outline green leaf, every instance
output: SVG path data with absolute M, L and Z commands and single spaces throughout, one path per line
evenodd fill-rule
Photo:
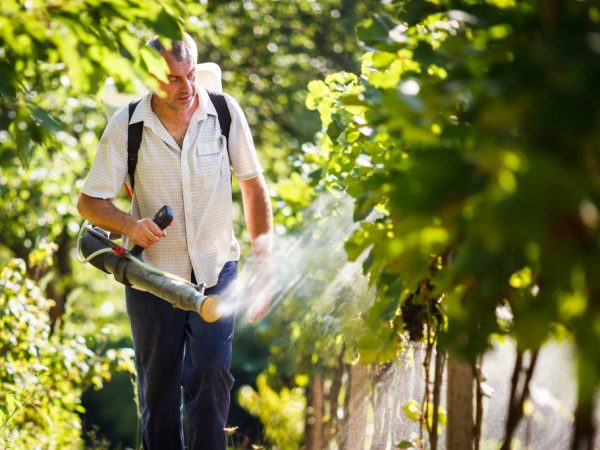
M 393 53 L 383 52 L 375 52 L 372 57 L 373 67 L 377 69 L 384 69 L 393 61 L 397 58 L 397 55 Z
M 307 208 L 314 197 L 314 192 L 306 181 L 297 173 L 292 173 L 290 177 L 278 184 L 276 188 L 277 192 L 283 201 L 297 208 Z
M 339 120 L 333 120 L 329 125 L 327 128 L 327 135 L 334 141 L 336 141 L 340 135 L 344 130 L 339 124 Z
M 367 248 L 373 244 L 374 236 L 370 234 L 375 230 L 368 230 L 363 227 L 356 230 L 354 232 L 348 239 L 345 244 L 345 249 L 348 255 L 349 259 L 353 261 L 357 259 L 363 252 Z
M 353 219 L 356 223 L 362 220 L 365 220 L 377 205 L 379 200 L 371 193 L 363 193 L 360 198 L 356 202 L 353 214 Z
M 53 132 L 57 132 L 65 130 L 65 125 L 58 120 L 52 116 L 46 111 L 38 106 L 33 104 L 27 104 L 28 107 L 32 115 L 39 123 L 42 127 L 48 130 Z
M 154 76 L 163 81 L 167 81 L 168 67 L 165 61 L 158 52 L 148 47 L 140 47 L 140 55 L 146 69 L 149 74 Z
M 182 39 L 182 29 L 181 25 L 177 19 L 166 11 L 163 7 L 161 9 L 156 19 L 155 25 L 155 29 L 159 36 L 168 38 L 169 39 L 177 41 Z
M 396 24 L 388 17 L 380 14 L 376 14 L 371 18 L 367 19 L 359 24 L 357 28 L 357 33 L 358 39 L 368 47 L 376 48 L 381 50 L 394 52 L 398 48 L 398 44 L 389 38 L 389 32 Z
M 401 408 L 405 416 L 410 420 L 416 423 L 420 421 L 422 416 L 421 407 L 418 401 L 414 400 L 415 399 L 410 399 L 407 404 L 406 404 Z
M 17 147 L 17 153 L 20 160 L 23 165 L 28 166 L 31 159 L 30 144 L 30 135 L 26 128 L 22 130 L 15 126 L 12 131 L 14 136 Z M 11 126 L 15 124 L 12 122 Z M 18 123 L 24 123 L 23 121 Z
M 386 322 L 392 319 L 395 315 L 398 308 L 399 298 L 393 299 L 395 298 L 387 297 L 380 298 L 368 311 L 366 320 L 366 324 L 373 329 L 378 328 L 382 322 Z
M 357 348 L 361 356 L 361 361 L 365 364 L 369 364 L 377 361 L 380 350 L 382 345 L 380 340 L 372 333 L 368 333 L 360 336 L 357 342 Z
M 322 179 L 324 171 L 324 168 L 320 168 L 310 172 L 308 175 L 309 180 L 310 180 L 312 185 L 316 184 L 318 181 Z

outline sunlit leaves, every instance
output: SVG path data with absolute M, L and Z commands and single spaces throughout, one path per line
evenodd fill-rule
M 205 29 L 200 32 L 200 58 L 217 62 L 223 67 L 224 89 L 239 98 L 253 130 L 257 146 L 269 178 L 287 176 L 293 167 L 286 163 L 289 155 L 297 156 L 302 143 L 310 141 L 319 127 L 318 116 L 304 108 L 307 85 L 310 81 L 340 70 L 357 71 L 360 52 L 356 41 L 355 30 L 358 21 L 369 16 L 373 10 L 385 7 L 377 0 L 349 3 L 338 0 L 318 1 L 299 0 L 291 2 L 209 2 L 208 6 L 210 18 Z
M 282 181 L 278 184 L 277 191 L 278 193 L 285 202 L 293 208 L 300 210 L 309 206 L 314 196 L 313 192 L 302 178 L 296 173 L 292 173 L 289 178 Z
M 58 447 L 76 449 L 83 445 L 80 434 L 80 415 L 83 411 L 80 400 L 83 389 L 92 386 L 98 388 L 109 378 L 112 370 L 132 370 L 131 353 L 113 350 L 107 357 L 98 356 L 88 348 L 84 338 L 64 330 L 51 333 L 47 313 L 53 302 L 44 298 L 36 284 L 26 276 L 25 263 L 21 260 L 10 260 L 0 273 L 0 406 L 0 440 L 14 448 Z M 32 265 L 40 264 L 48 255 L 48 249 L 41 247 L 32 256 Z
M 14 0 L 7 0 L 0 15 L 0 65 L 6 66 L 0 91 L 0 101 L 6 111 L 17 111 L 17 117 L 11 117 L 1 129 L 8 129 L 18 145 L 20 158 L 23 162 L 28 161 L 36 146 L 53 136 L 40 136 L 48 125 L 52 131 L 52 117 L 59 113 L 46 105 L 41 105 L 38 98 L 67 92 L 71 95 L 84 96 L 95 96 L 101 93 L 106 76 L 113 76 L 119 84 L 125 84 L 135 76 L 151 84 L 151 72 L 161 74 L 161 66 L 157 66 L 158 57 L 148 55 L 142 37 L 158 32 L 165 37 L 176 39 L 181 36 L 182 24 L 175 18 L 175 14 L 183 15 L 184 5 L 179 2 L 146 3 L 142 8 L 132 3 L 114 0 L 101 2 L 95 1 L 50 3 L 40 2 L 21 3 Z M 28 123 L 26 129 L 7 126 L 19 120 L 19 109 L 25 109 L 24 117 L 32 113 L 38 118 L 38 122 Z M 40 122 L 43 110 L 46 117 Z M 36 111 L 30 105 L 37 105 Z
M 360 354 L 360 364 L 380 363 L 395 360 L 399 354 L 400 348 L 398 344 L 398 331 L 392 328 L 380 326 L 374 332 L 370 330 L 364 333 L 359 336 L 355 347 Z
M 310 109 L 316 109 L 319 111 L 323 125 L 327 128 L 333 121 L 332 114 L 335 109 L 345 103 L 344 98 L 353 101 L 364 89 L 359 85 L 357 75 L 350 73 L 341 72 L 327 76 L 324 81 L 316 80 L 311 81 L 308 85 L 308 93 L 306 101 L 306 106 Z M 341 109 L 338 114 L 343 113 Z M 354 110 L 355 113 L 361 110 Z
M 238 393 L 238 402 L 254 416 L 258 416 L 265 425 L 265 434 L 273 444 L 284 450 L 295 450 L 300 448 L 303 435 L 304 416 L 306 407 L 306 400 L 302 389 L 298 387 L 289 388 L 285 387 L 278 391 L 267 385 L 267 374 L 260 374 L 256 380 L 257 392 L 249 386 L 242 386 Z
M 592 292 L 600 292 L 600 286 L 588 276 L 598 259 L 598 232 L 597 207 L 600 196 L 597 169 L 597 141 L 598 105 L 587 100 L 598 95 L 598 56 L 584 38 L 592 31 L 596 9 L 587 2 L 565 5 L 558 15 L 544 14 L 534 2 L 491 1 L 487 2 L 436 2 L 408 2 L 395 20 L 376 15 L 359 26 L 359 36 L 368 51 L 362 58 L 362 78 L 346 86 L 346 93 L 335 90 L 334 77 L 313 84 L 307 105 L 320 111 L 327 137 L 321 142 L 327 156 L 320 161 L 324 184 L 345 190 L 356 199 L 354 218 L 362 223 L 345 245 L 350 258 L 369 252 L 364 266 L 382 299 L 393 298 L 398 302 L 403 289 L 389 297 L 390 280 L 397 280 L 405 289 L 412 290 L 421 277 L 432 277 L 437 291 L 447 293 L 444 302 L 450 322 L 442 343 L 460 348 L 471 355 L 484 351 L 490 332 L 512 332 L 523 345 L 538 345 L 547 335 L 553 322 L 583 322 L 583 313 L 589 311 Z M 358 127 L 346 99 L 359 88 L 361 127 L 370 132 L 355 134 Z M 386 342 L 384 330 L 390 330 L 387 315 L 382 313 L 380 346 Z M 377 345 L 377 333 L 362 346 L 369 354 Z M 503 308 L 511 313 L 499 319 L 495 314 Z M 361 155 L 368 155 L 367 164 L 361 164 Z

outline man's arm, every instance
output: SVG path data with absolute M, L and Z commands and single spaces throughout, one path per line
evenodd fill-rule
M 149 247 L 159 241 L 161 237 L 166 236 L 165 232 L 156 225 L 151 218 L 145 218 L 139 220 L 115 207 L 110 200 L 92 197 L 82 193 L 79 197 L 77 205 L 78 210 L 81 216 L 95 225 L 100 227 L 106 230 L 128 236 L 137 244 L 145 248 Z
M 272 209 L 266 183 L 263 176 L 259 176 L 246 180 L 240 181 L 245 220 L 251 241 L 254 257 L 260 259 L 265 256 L 269 256 L 271 252 L 272 240 Z
M 273 222 L 271 205 L 265 180 L 262 175 L 240 182 L 245 219 L 252 245 L 254 262 L 254 276 L 250 288 L 254 292 L 254 296 L 258 296 L 255 304 L 251 305 L 248 317 L 249 321 L 253 321 L 263 316 L 267 311 L 271 302 L 271 294 L 269 286 L 271 282 L 271 267 L 270 258 L 272 247 L 272 236 Z

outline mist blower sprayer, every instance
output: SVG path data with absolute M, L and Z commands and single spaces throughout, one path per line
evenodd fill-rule
M 114 242 L 106 231 L 85 221 L 80 230 L 77 241 L 77 259 L 84 264 L 88 262 L 100 270 L 113 275 L 117 282 L 146 291 L 159 297 L 172 304 L 175 308 L 197 312 L 204 321 L 211 323 L 217 321 L 220 317 L 218 296 L 204 296 L 205 282 L 196 285 L 180 277 L 160 270 L 143 261 L 141 256 L 143 248 L 137 245 L 128 250 Z M 165 204 L 156 214 L 153 221 L 163 230 L 169 226 L 173 219 L 173 213 L 171 208 Z

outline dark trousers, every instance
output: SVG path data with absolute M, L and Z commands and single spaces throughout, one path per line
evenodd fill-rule
M 230 393 L 234 380 L 229 371 L 232 357 L 232 342 L 235 316 L 231 315 L 211 324 L 204 322 L 197 313 L 175 309 L 167 302 L 151 294 L 127 287 L 126 292 L 127 313 L 130 319 L 140 395 L 143 449 L 152 450 L 226 450 L 225 428 L 229 407 Z M 216 286 L 206 290 L 206 294 L 219 294 L 237 277 L 237 262 L 231 260 L 223 267 Z M 186 427 L 185 443 L 182 422 L 182 393 Z

